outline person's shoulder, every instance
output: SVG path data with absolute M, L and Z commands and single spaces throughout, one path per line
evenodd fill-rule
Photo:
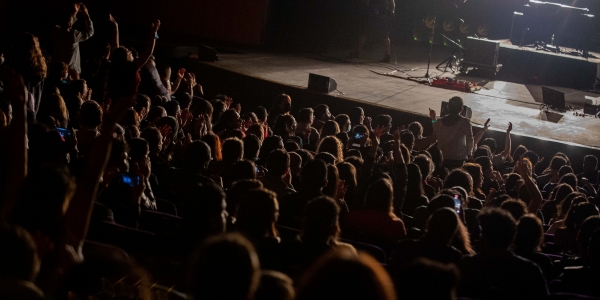
M 342 242 L 337 242 L 336 247 L 336 251 L 347 251 L 355 255 L 357 255 L 357 251 L 355 247 L 348 243 Z
M 511 257 L 510 255 L 510 259 L 515 265 L 516 266 L 522 268 L 523 270 L 534 271 L 540 271 L 539 267 L 536 263 L 529 259 L 520 256 L 515 254 L 514 253 Z

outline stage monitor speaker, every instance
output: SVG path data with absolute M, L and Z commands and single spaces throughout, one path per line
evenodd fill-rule
M 554 89 L 544 86 L 542 86 L 543 102 L 543 103 L 547 105 L 551 108 L 558 110 L 563 111 L 566 109 L 565 100 L 565 95 L 564 93 Z
M 333 78 L 325 76 L 309 73 L 308 90 L 321 93 L 329 93 L 337 89 L 337 82 Z
M 445 101 L 442 101 L 441 105 L 440 116 L 443 117 L 449 114 L 449 110 L 448 108 L 449 102 Z M 463 106 L 463 110 L 460 115 L 466 118 L 471 119 L 472 115 L 472 110 L 469 106 L 465 105 Z
M 600 113 L 600 105 L 589 99 L 586 99 L 586 101 L 584 105 L 584 109 L 583 110 L 585 114 L 596 115 L 599 113 Z
M 468 37 L 466 45 L 464 52 L 464 56 L 463 61 L 468 64 L 487 68 L 496 68 L 498 61 L 498 56 L 499 52 L 500 44 L 499 42 L 471 37 Z
M 198 48 L 198 59 L 202 61 L 206 61 L 210 62 L 219 61 L 219 53 L 214 49 L 210 47 L 204 45 L 200 45 Z

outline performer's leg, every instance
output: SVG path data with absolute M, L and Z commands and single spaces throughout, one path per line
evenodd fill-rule
M 391 52 L 391 44 L 389 36 L 384 39 L 384 47 L 386 56 L 390 56 Z
M 360 54 L 367 40 L 367 37 L 365 35 L 361 35 L 359 38 L 356 51 L 357 56 L 360 56 Z
M 387 15 L 382 15 L 380 18 L 380 26 L 381 26 L 379 30 L 381 31 L 383 38 L 383 43 L 385 54 L 381 62 L 390 62 L 391 58 L 391 52 L 390 29 L 390 24 L 391 18 L 390 16 L 386 14 Z
M 597 69 L 596 78 L 594 86 L 594 89 L 600 90 L 600 61 L 597 65 Z

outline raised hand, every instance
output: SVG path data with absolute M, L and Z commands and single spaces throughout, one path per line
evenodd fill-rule
M 151 26 L 152 33 L 157 33 L 157 32 L 159 28 L 161 23 L 160 20 L 156 20 L 153 24 L 152 22 L 152 28 Z
M 232 103 L 233 103 L 233 99 L 231 97 L 227 97 L 225 100 L 225 103 L 226 109 L 229 109 Z
M 364 121 L 363 122 L 365 126 L 369 129 L 371 128 L 372 120 L 372 118 L 370 117 L 365 117 Z
M 159 129 L 161 133 L 161 134 L 163 137 L 163 144 L 168 137 L 169 139 L 169 137 L 172 132 L 172 128 L 168 125 L 166 124 L 157 129 Z
M 68 153 L 75 149 L 77 145 L 78 140 L 73 132 L 72 131 L 70 135 L 65 135 L 64 139 L 65 145 L 65 149 L 67 153 Z
M 180 149 L 185 149 L 188 145 L 192 143 L 192 137 L 190 133 L 187 133 L 184 138 L 183 138 L 177 142 L 177 147 Z
M 264 167 L 260 165 L 256 165 L 257 169 L 258 169 L 257 174 L 257 176 L 258 178 L 263 177 L 267 174 L 268 170 Z
M 431 120 L 435 120 L 436 118 L 436 113 L 434 109 L 433 111 L 430 107 L 429 110 L 429 116 Z
M 379 127 L 375 128 L 374 132 L 373 132 L 376 138 L 378 139 L 382 136 L 387 132 L 387 130 L 385 126 L 377 126 Z
M 83 13 L 84 15 L 89 16 L 89 13 L 87 8 L 83 3 L 79 3 L 79 12 Z
M 110 109 L 110 108 L 112 101 L 110 98 L 107 98 L 102 104 L 101 106 L 104 114 L 107 114 Z
M 204 129 L 206 125 L 206 121 L 207 119 L 203 116 L 205 115 L 201 115 L 194 119 L 193 124 L 193 133 L 199 137 L 202 137 L 204 132 Z
M 197 85 L 196 76 L 194 73 L 188 73 L 191 75 L 192 81 L 191 80 L 192 84 L 192 88 L 196 86 Z
M 530 172 L 529 171 L 529 166 L 524 161 L 522 157 L 520 160 L 516 162 L 515 169 L 520 176 L 521 174 L 521 177 L 529 177 Z
M 489 124 L 490 120 L 489 117 L 484 124 L 484 129 L 488 129 L 489 128 Z
M 179 125 L 180 128 L 185 128 L 190 120 L 194 117 L 193 116 L 187 109 L 183 109 L 177 117 L 177 118 Z
M 237 103 L 234 109 L 238 114 L 241 114 L 241 104 L 239 103 Z
M 183 81 L 188 84 L 189 87 L 192 88 L 196 85 L 195 76 L 195 74 L 191 73 L 186 73 L 186 75 L 184 79 L 183 77 Z
M 180 80 L 184 78 L 186 71 L 186 69 L 184 68 L 180 68 L 178 71 L 177 76 Z
M 113 14 L 109 14 L 109 23 L 110 21 L 113 25 L 113 26 L 117 27 L 118 25 L 117 21 L 116 21 L 112 15 Z
M 492 171 L 492 175 L 493 179 L 499 182 L 503 182 L 503 179 L 501 174 L 497 171 Z
M 88 92 L 85 98 L 85 100 L 92 100 L 91 95 L 92 97 L 92 89 L 90 88 L 88 88 Z
M 508 133 L 510 133 L 512 130 L 512 123 L 510 122 L 508 123 L 508 127 L 506 131 Z
M 427 183 L 433 187 L 436 191 L 439 191 L 443 186 L 443 181 L 438 177 L 431 177 L 427 179 Z

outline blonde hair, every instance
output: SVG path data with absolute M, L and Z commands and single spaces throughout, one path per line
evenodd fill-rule
M 11 63 L 15 70 L 20 73 L 26 81 L 33 81 L 36 79 L 42 80 L 46 78 L 47 72 L 47 68 L 46 61 L 42 53 L 37 37 L 29 33 L 25 32 L 18 35 L 14 42 L 12 51 L 11 52 Z

